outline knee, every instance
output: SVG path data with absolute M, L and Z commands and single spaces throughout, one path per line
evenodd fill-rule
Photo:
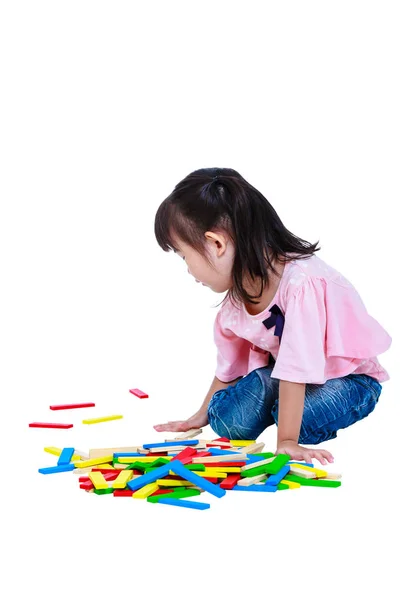
M 263 383 L 257 373 L 253 371 L 233 386 L 215 392 L 208 406 L 208 419 L 211 427 L 221 437 L 226 437 L 230 439 L 256 439 L 265 428 L 272 423 L 268 408 L 268 403 L 263 392 Z

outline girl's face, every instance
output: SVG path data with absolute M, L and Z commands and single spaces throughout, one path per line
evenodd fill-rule
M 193 248 L 180 240 L 175 244 L 178 250 L 177 254 L 183 258 L 187 265 L 189 274 L 193 276 L 196 281 L 210 288 L 215 292 L 220 293 L 225 292 L 232 287 L 231 275 L 234 257 L 234 248 L 232 243 L 228 237 L 222 233 L 206 232 L 206 249 L 208 252 L 212 266 L 208 263 L 206 259 Z

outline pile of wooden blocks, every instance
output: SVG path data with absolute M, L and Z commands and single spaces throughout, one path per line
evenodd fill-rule
M 87 454 L 73 448 L 60 449 L 51 447 L 44 450 L 60 457 L 56 466 L 38 470 L 44 474 L 65 471 L 72 471 L 79 475 L 80 489 L 100 495 L 111 494 L 118 497 L 126 496 L 158 503 L 203 510 L 211 507 L 208 503 L 183 500 L 193 496 L 198 496 L 205 491 L 219 498 L 225 495 L 227 490 L 236 491 L 273 492 L 305 486 L 336 487 L 341 485 L 341 475 L 327 472 L 308 463 L 291 461 L 287 454 L 263 453 L 264 443 L 257 443 L 253 440 L 231 440 L 224 438 L 210 440 L 192 439 L 203 433 L 201 429 L 186 432 L 178 437 L 164 442 L 126 448 L 93 449 Z

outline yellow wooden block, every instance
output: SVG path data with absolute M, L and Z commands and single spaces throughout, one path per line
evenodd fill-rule
M 144 499 L 146 498 L 159 489 L 159 487 L 156 483 L 152 483 L 147 485 L 133 493 L 133 498 Z
M 108 462 L 113 460 L 113 456 L 112 455 L 110 456 L 105 456 L 97 458 L 87 460 L 83 461 L 74 461 L 74 466 L 77 468 L 81 468 L 108 463 Z
M 207 472 L 208 473 L 220 472 L 229 473 L 240 473 L 241 471 L 241 467 L 225 467 L 227 466 L 221 467 L 209 467 L 207 465 L 205 471 L 195 471 L 196 474 L 199 474 Z
M 160 457 L 154 456 L 142 456 L 138 457 L 118 457 L 117 461 L 120 463 L 126 464 L 130 464 L 134 462 L 155 462 L 158 458 L 162 458 L 168 460 L 172 460 L 173 457 L 164 456 Z
M 205 471 L 196 471 L 195 473 L 201 477 L 216 478 L 220 478 L 224 479 L 228 476 L 226 472 L 222 472 L 221 469 L 218 471 L 211 471 L 211 472 L 206 469 Z
M 304 465 L 300 463 L 291 463 L 293 467 L 301 468 L 307 471 L 315 473 L 316 477 L 323 478 L 327 477 L 327 471 L 313 467 L 309 467 L 308 465 Z
M 81 422 L 84 424 L 95 424 L 97 423 L 109 421 L 123 418 L 123 416 L 121 415 L 111 415 L 113 416 L 109 416 L 91 419 L 86 419 Z
M 185 480 L 177 480 L 159 479 L 155 481 L 159 487 L 191 487 L 194 485 L 190 482 Z
M 280 482 L 285 484 L 291 489 L 297 488 L 301 487 L 301 484 L 296 482 L 289 481 L 285 479 L 284 479 Z
M 127 470 L 124 470 L 119 473 L 117 478 L 111 482 L 114 489 L 124 489 L 126 486 L 127 482 L 131 479 L 133 474 L 133 470 L 125 469 Z
M 93 484 L 96 489 L 108 489 L 108 483 L 105 479 L 102 473 L 97 471 L 95 472 L 91 471 L 88 475 Z
M 60 456 L 62 451 L 62 449 L 55 447 L 45 447 L 44 450 L 45 451 L 51 454 L 56 456 Z M 82 459 L 80 458 L 82 457 L 78 454 L 73 454 L 72 459 L 71 457 L 71 462 Z
M 254 444 L 257 442 L 254 440 L 230 440 L 231 447 L 232 446 L 240 447 L 249 446 Z

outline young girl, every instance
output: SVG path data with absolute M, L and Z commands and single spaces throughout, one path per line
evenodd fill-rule
M 213 382 L 200 409 L 189 419 L 154 426 L 155 430 L 182 432 L 209 424 L 218 435 L 233 439 L 256 439 L 269 425 L 278 424 L 276 453 L 286 453 L 293 459 L 311 461 L 314 457 L 323 464 L 334 461 L 329 451 L 306 448 L 298 444 L 317 444 L 336 437 L 338 431 L 366 417 L 375 407 L 382 390 L 381 383 L 390 377 L 375 357 L 390 348 L 392 338 L 367 311 L 358 293 L 349 281 L 315 254 L 320 249 L 289 232 L 267 199 L 234 169 L 197 169 L 181 181 L 159 207 L 155 220 L 155 233 L 158 243 L 164 251 L 174 250 L 186 263 L 190 274 L 215 292 L 227 292 L 215 320 L 214 337 L 217 348 L 217 366 Z

